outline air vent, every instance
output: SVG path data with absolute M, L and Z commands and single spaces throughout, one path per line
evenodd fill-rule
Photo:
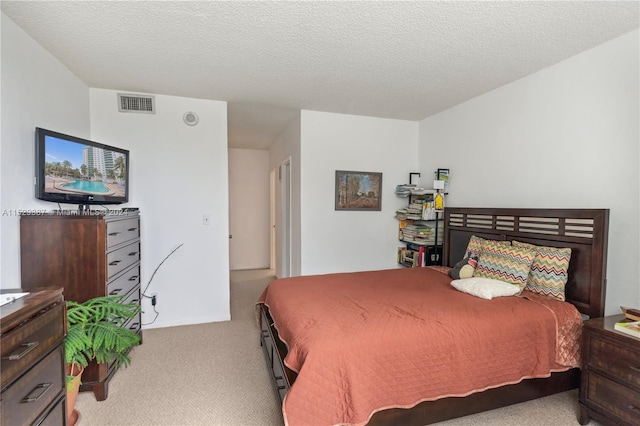
M 118 93 L 118 108 L 119 112 L 131 112 L 140 113 L 155 114 L 154 96 L 137 95 L 127 94 L 122 94 Z

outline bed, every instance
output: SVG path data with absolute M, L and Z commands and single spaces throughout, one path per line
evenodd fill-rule
M 582 318 L 604 316 L 608 222 L 609 212 L 605 209 L 550 209 L 446 208 L 444 216 L 445 225 L 443 257 L 445 268 L 411 268 L 296 277 L 273 280 L 256 304 L 261 334 L 260 340 L 276 391 L 283 404 L 285 424 L 414 425 L 429 424 L 562 392 L 579 387 L 579 342 Z M 525 291 L 515 297 L 502 297 L 485 300 L 454 290 L 445 272 L 466 255 L 471 237 L 495 241 L 517 241 L 538 246 L 570 248 L 571 253 L 565 290 L 566 302 Z

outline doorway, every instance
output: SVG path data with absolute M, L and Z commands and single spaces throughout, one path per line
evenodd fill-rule
M 269 152 L 264 150 L 254 150 L 231 148 L 229 152 L 229 264 L 230 270 L 262 269 L 270 267 L 271 258 L 270 231 L 270 211 Z
M 270 269 L 275 271 L 276 267 L 276 200 L 276 174 L 275 169 L 270 171 Z
M 275 190 L 272 199 L 276 210 L 274 223 L 275 229 L 274 233 L 276 260 L 275 258 L 276 270 L 276 275 L 280 278 L 291 277 L 291 157 L 289 157 L 278 166 L 278 185 L 274 185 Z

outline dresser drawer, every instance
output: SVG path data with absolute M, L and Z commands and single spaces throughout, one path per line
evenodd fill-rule
M 106 224 L 107 242 L 107 248 L 112 247 L 125 242 L 139 237 L 140 235 L 139 218 L 131 218 L 133 219 L 128 219 L 108 221 Z
M 2 394 L 2 423 L 8 425 L 28 425 L 33 423 L 50 404 L 61 396 L 65 389 L 63 368 L 64 348 L 60 345 L 39 363 L 29 370 L 7 389 Z
M 65 417 L 66 407 L 66 400 L 67 399 L 63 398 L 51 408 L 46 415 L 46 417 L 37 426 L 56 426 L 65 425 L 67 420 Z
M 107 284 L 107 295 L 112 296 L 118 295 L 123 296 L 127 294 L 135 287 L 139 285 L 140 281 L 140 265 L 138 264 L 130 269 L 123 273 L 112 281 Z
M 634 349 L 634 348 L 622 346 L 613 341 L 602 339 L 593 334 L 589 340 L 589 357 L 586 361 L 589 368 L 596 368 L 610 375 L 620 382 L 634 386 L 640 390 L 640 351 Z
M 119 273 L 140 260 L 140 242 L 138 241 L 113 251 L 107 254 L 107 261 L 108 279 L 110 280 Z
M 273 338 L 269 329 L 269 323 L 265 313 L 264 309 L 261 309 L 261 319 L 260 323 L 261 331 L 261 340 L 264 347 L 265 352 L 268 356 L 270 361 L 273 362 L 273 355 L 274 357 L 273 349 L 274 345 Z
M 140 313 L 128 320 L 124 326 L 130 330 L 138 334 L 141 330 L 141 315 Z
M 275 358 L 273 361 L 273 373 L 276 384 L 277 390 L 281 401 L 284 402 L 284 398 L 286 394 L 290 387 L 285 376 L 284 369 L 279 359 Z
M 139 313 L 133 317 L 129 319 L 125 322 L 124 327 L 129 329 L 134 332 L 138 333 L 141 329 L 141 313 Z M 133 304 L 140 305 L 140 290 L 141 289 L 137 288 L 131 292 L 121 303 L 128 304 Z
M 135 289 L 122 300 L 122 303 L 126 304 L 130 304 L 132 303 L 138 305 L 140 305 L 140 294 L 139 289 Z
M 23 325 L 17 327 L 2 335 L 0 340 L 2 361 L 1 381 L 3 387 L 7 385 L 29 366 L 51 349 L 54 345 L 64 337 L 64 304 L 57 304 Z
M 588 377 L 588 393 L 586 396 L 589 403 L 597 405 L 605 409 L 609 412 L 631 424 L 640 424 L 640 392 L 635 391 L 595 373 L 590 373 Z
M 290 384 L 293 379 L 290 380 L 280 359 L 277 353 L 278 349 L 278 338 L 272 330 L 271 325 L 272 324 L 270 316 L 266 314 L 266 309 L 262 306 L 260 323 L 261 331 L 261 343 L 263 347 L 266 362 L 271 371 L 272 377 L 275 383 L 277 392 L 282 403 L 286 394 L 291 386 Z

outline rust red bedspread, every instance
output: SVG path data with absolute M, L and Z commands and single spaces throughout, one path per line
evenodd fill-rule
M 420 402 L 450 396 L 464 396 L 474 392 L 535 377 L 547 377 L 552 372 L 579 366 L 579 339 L 582 322 L 579 312 L 570 304 L 525 292 L 523 296 L 485 300 L 454 290 L 447 275 L 429 268 L 412 268 L 296 277 L 275 280 L 265 290 L 258 302 L 268 306 L 281 339 L 287 344 L 289 350 L 284 362 L 299 375 L 282 403 L 285 422 L 290 425 L 365 424 L 375 411 L 395 407 L 411 407 Z

